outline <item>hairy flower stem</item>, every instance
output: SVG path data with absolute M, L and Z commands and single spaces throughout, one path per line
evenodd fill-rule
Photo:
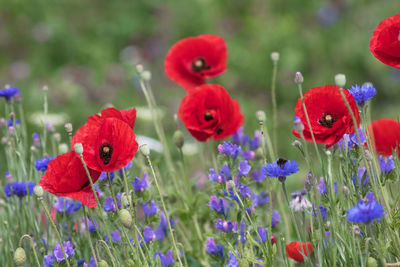
M 271 84 L 271 93 L 273 112 L 273 137 L 274 151 L 277 151 L 277 127 L 278 129 L 277 120 L 277 110 L 276 91 L 276 83 L 277 69 L 278 61 L 273 61 L 273 70 Z
M 46 216 L 47 216 L 49 221 L 50 221 L 53 228 L 57 236 L 62 252 L 66 262 L 67 266 L 70 267 L 70 264 L 67 258 L 67 256 L 65 252 L 61 237 L 57 228 L 53 221 L 51 216 L 44 203 L 43 198 L 38 198 L 45 212 Z
M 165 216 L 167 221 L 170 233 L 171 240 L 175 251 L 175 253 L 181 267 L 183 267 L 182 261 L 181 261 L 180 257 L 180 253 L 177 246 L 174 236 L 169 217 L 164 201 L 158 182 L 158 179 L 154 169 L 151 162 L 150 157 L 149 155 L 145 155 L 146 158 L 153 175 L 156 186 L 157 189 L 160 197 L 160 199 L 164 213 Z
M 48 113 L 48 101 L 47 90 L 42 90 L 43 92 L 43 100 L 44 114 L 45 118 L 47 117 Z M 46 125 L 44 125 L 43 130 L 43 138 L 42 143 L 43 153 L 46 153 L 47 137 L 47 132 Z
M 96 266 L 98 265 L 98 260 L 93 246 L 87 221 L 88 220 L 86 212 L 86 208 L 83 204 L 82 208 L 83 208 L 84 219 L 86 232 L 88 237 L 89 245 L 93 255 Z M 94 222 L 93 223 L 94 225 Z
M 19 241 L 19 247 L 22 247 L 22 243 L 24 238 L 28 238 L 31 244 L 31 246 L 34 256 L 36 263 L 39 267 L 41 266 L 36 252 L 33 240 L 31 236 L 27 234 L 26 234 L 22 236 Z
M 116 267 L 115 260 L 111 252 L 109 247 L 105 241 L 103 240 L 98 240 L 96 243 L 96 248 L 95 246 L 97 254 L 100 255 L 99 249 L 100 245 L 104 245 L 103 246 L 106 250 L 111 260 L 113 267 Z
M 270 158 L 269 160 L 273 161 L 276 160 L 275 153 L 274 151 L 276 151 L 273 146 L 271 141 L 267 127 L 265 124 L 265 123 L 260 122 L 260 129 L 262 136 L 262 145 L 264 157 L 264 164 L 268 163 L 267 162 L 266 155 L 266 148 L 268 148 L 268 150 Z
M 306 117 L 307 123 L 307 125 L 309 128 L 313 142 L 316 153 L 322 168 L 324 168 L 324 165 L 320 154 L 318 148 L 314 135 L 310 121 L 306 107 L 304 100 L 303 92 L 302 91 L 302 87 L 301 83 L 298 83 L 298 88 L 300 96 L 302 103 L 303 109 Z M 324 174 L 324 171 L 323 172 Z

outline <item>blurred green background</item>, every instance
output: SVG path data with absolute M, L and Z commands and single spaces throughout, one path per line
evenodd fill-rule
M 165 76 L 163 69 L 163 60 L 168 50 L 175 42 L 184 37 L 210 33 L 223 36 L 227 42 L 229 54 L 227 71 L 212 82 L 221 84 L 240 102 L 246 118 L 245 132 L 250 133 L 258 127 L 253 113 L 261 108 L 267 112 L 267 118 L 271 118 L 270 88 L 272 68 L 270 53 L 274 51 L 280 52 L 277 92 L 279 111 L 279 146 L 281 156 L 298 158 L 300 154 L 289 144 L 295 139 L 290 133 L 298 92 L 293 80 L 296 71 L 301 71 L 305 78 L 304 89 L 334 83 L 333 78 L 336 73 L 346 73 L 348 86 L 371 81 L 379 91 L 372 104 L 372 118 L 395 117 L 399 114 L 400 84 L 400 71 L 383 64 L 373 57 L 368 48 L 369 40 L 376 25 L 382 20 L 395 14 L 400 6 L 400 0 L 366 0 L 362 1 L 338 0 L 284 0 L 190 0 L 163 1 L 159 0 L 134 1 L 112 0 L 84 1 L 80 0 L 58 1 L 44 1 L 0 0 L 0 85 L 12 84 L 22 91 L 27 119 L 35 112 L 42 110 L 43 96 L 41 89 L 46 84 L 49 88 L 49 112 L 67 114 L 67 119 L 55 127 L 61 133 L 64 122 L 71 121 L 76 128 L 84 123 L 89 115 L 97 112 L 109 102 L 119 108 L 146 105 L 144 96 L 135 85 L 133 71 L 135 64 L 141 63 L 152 72 L 152 86 L 160 107 L 166 111 L 164 120 L 170 137 L 175 128 L 173 117 L 185 92 Z M 138 120 L 135 133 L 156 137 L 151 122 Z M 39 126 L 31 124 L 31 131 L 41 131 Z

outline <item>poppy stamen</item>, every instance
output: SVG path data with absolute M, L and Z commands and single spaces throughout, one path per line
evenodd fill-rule
M 111 161 L 111 159 L 113 151 L 113 146 L 109 143 L 105 143 L 107 142 L 101 144 L 103 145 L 100 146 L 99 153 L 100 159 L 102 159 L 105 166 L 106 165 Z
M 204 115 L 204 119 L 205 121 L 209 121 L 213 119 L 214 118 L 212 113 L 210 112 L 205 112 Z
M 195 72 L 200 72 L 204 70 L 210 69 L 211 68 L 209 65 L 208 67 L 204 58 L 198 57 L 200 58 L 195 59 L 192 64 L 192 71 Z
M 323 126 L 328 127 L 326 128 L 331 128 L 333 125 L 337 120 L 336 114 L 335 117 L 328 113 L 325 113 L 318 122 Z

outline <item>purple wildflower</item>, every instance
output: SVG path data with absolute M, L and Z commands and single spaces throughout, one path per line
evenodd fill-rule
M 223 219 L 218 219 L 216 223 L 215 222 L 215 226 L 218 230 L 229 233 L 233 231 L 231 230 L 237 230 L 237 223 L 235 222 L 227 221 L 221 220 Z
M 216 256 L 220 256 L 222 260 L 223 258 L 224 249 L 222 245 L 218 244 L 216 244 L 214 238 L 207 238 L 206 249 L 207 252 Z
M 155 215 L 159 209 L 158 208 L 155 204 L 154 200 L 152 200 L 151 199 L 150 204 L 146 204 L 144 201 L 142 204 L 145 216 L 147 216 L 147 217 Z
M 272 226 L 273 228 L 277 226 L 276 225 L 280 222 L 281 219 L 278 211 L 276 210 L 275 209 L 272 213 L 272 219 L 271 217 L 272 222 Z
M 250 172 L 251 166 L 249 165 L 247 160 L 243 161 L 242 160 L 239 164 L 238 171 L 239 169 L 239 175 L 244 176 L 245 176 Z
M 218 146 L 218 150 L 222 155 L 226 155 L 234 159 L 236 159 L 239 154 L 241 151 L 241 150 L 240 146 L 239 146 L 230 142 L 224 142 L 223 144 L 219 144 Z
M 133 186 L 135 191 L 138 193 L 143 193 L 146 188 L 150 188 L 150 184 L 147 179 L 147 173 L 144 173 L 143 176 L 142 180 L 139 179 L 141 178 L 135 177 L 135 179 L 132 183 Z
M 380 166 L 382 175 L 390 172 L 395 168 L 395 163 L 393 159 L 393 156 L 385 157 L 379 156 Z
M 164 253 L 159 252 L 155 252 L 153 256 L 154 259 L 158 258 L 157 257 L 157 255 L 160 259 L 161 266 L 164 267 L 173 266 L 175 262 L 174 261 L 171 250 L 168 250 L 168 251 L 167 255 L 162 254 Z
M 215 196 L 211 196 L 210 199 L 209 204 L 208 202 L 209 207 L 217 212 L 222 214 L 225 218 L 228 214 L 229 216 L 229 208 L 226 200 L 222 198 L 219 198 Z

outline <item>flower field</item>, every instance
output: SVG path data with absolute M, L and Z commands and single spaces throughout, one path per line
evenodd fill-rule
M 329 81 L 310 81 L 301 68 L 288 72 L 286 56 L 279 48 L 266 52 L 269 66 L 263 75 L 270 84 L 260 92 L 250 89 L 244 93 L 229 88 L 240 83 L 234 73 L 241 73 L 239 61 L 247 61 L 245 53 L 241 56 L 230 37 L 206 31 L 172 39 L 151 72 L 147 65 L 151 58 L 143 56 L 144 63 L 136 61 L 139 47 L 124 48 L 120 56 L 125 65 L 115 66 L 108 77 L 92 83 L 90 68 L 67 66 L 62 84 L 48 77 L 34 94 L 23 88 L 30 74 L 40 70 L 30 69 L 20 62 L 10 80 L 0 91 L 1 180 L 0 185 L 0 266 L 180 266 L 233 267 L 256 266 L 400 266 L 400 198 L 399 191 L 400 123 L 397 110 L 389 103 L 397 103 L 397 93 L 387 100 L 381 100 L 391 88 L 382 89 L 377 86 L 386 83 L 367 76 L 357 83 L 352 78 L 332 68 Z M 396 75 L 400 65 L 400 14 L 386 14 L 364 36 L 363 50 L 371 57 L 370 65 L 390 69 Z M 339 12 L 346 10 L 343 3 L 319 10 L 317 18 L 322 27 L 328 27 L 340 20 Z M 32 33 L 39 43 L 53 42 L 51 30 L 43 24 Z M 128 85 L 136 90 L 126 92 L 111 91 L 125 86 L 124 80 L 131 79 Z M 165 76 L 172 90 L 163 89 L 157 76 Z M 125 19 L 124 7 L 111 4 Z M 10 15 L 21 5 L 8 3 Z M 259 104 L 263 95 L 268 95 L 268 105 Z M 119 96 L 113 97 L 100 93 L 109 90 Z M 285 97 L 285 87 L 292 89 L 289 97 Z M 256 68 L 246 74 L 258 76 Z M 104 31 L 114 32 L 104 25 Z M 145 5 L 140 10 L 151 8 Z

